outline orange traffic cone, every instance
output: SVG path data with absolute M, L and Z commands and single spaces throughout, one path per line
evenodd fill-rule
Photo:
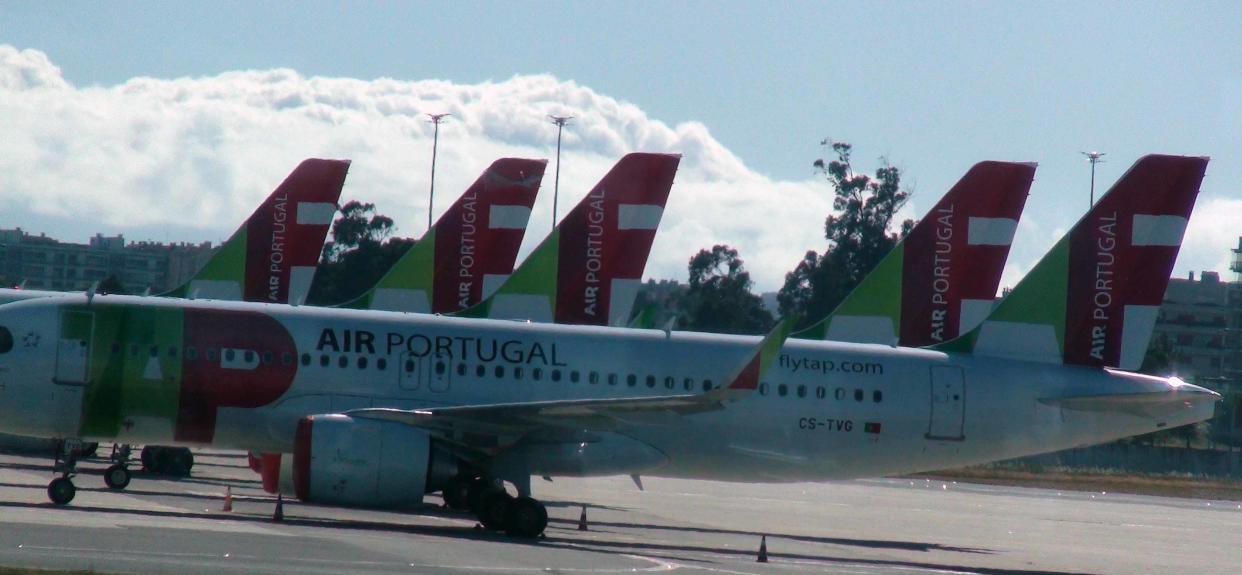
M 766 545 L 766 534 L 761 537 L 761 544 L 758 553 L 757 562 L 762 563 L 768 563 L 768 555 Z
M 586 513 L 586 508 L 583 504 L 578 524 L 577 530 L 582 531 L 588 531 L 588 525 Z
M 275 522 L 283 521 L 284 517 L 283 510 L 283 495 L 278 493 L 278 498 L 274 512 L 272 520 Z
M 227 486 L 223 504 L 221 511 L 224 512 L 233 512 L 233 499 L 231 493 L 231 486 Z

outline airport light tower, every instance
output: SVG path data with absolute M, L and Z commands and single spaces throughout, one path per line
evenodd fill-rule
M 554 184 L 554 202 L 551 226 L 555 229 L 557 222 L 557 206 L 559 194 L 559 169 L 561 150 L 562 135 L 563 129 L 573 117 L 571 116 L 561 116 L 549 115 L 548 117 L 558 128 L 557 151 L 557 161 Z
M 1087 152 L 1085 151 L 1080 153 L 1087 157 L 1091 167 L 1090 201 L 1089 207 L 1094 207 L 1094 191 L 1095 169 L 1097 163 L 1103 162 L 1102 157 L 1107 154 L 1104 152 L 1093 151 Z
M 428 231 L 432 228 L 433 219 L 432 211 L 434 200 L 435 169 L 438 145 L 438 132 L 440 125 L 451 114 L 447 113 L 439 114 L 428 114 L 430 123 L 434 124 L 433 145 L 433 153 L 431 167 L 429 203 L 428 216 Z

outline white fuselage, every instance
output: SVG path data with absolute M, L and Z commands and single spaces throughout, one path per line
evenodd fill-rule
M 211 445 L 258 451 L 290 452 L 299 418 L 376 406 L 404 409 L 582 399 L 696 394 L 729 381 L 759 344 L 758 337 L 551 325 L 386 312 L 280 306 L 234 302 L 162 300 L 121 296 L 97 296 L 88 306 L 83 296 L 14 303 L 0 307 L 0 325 L 12 332 L 14 348 L 0 356 L 0 433 L 173 444 L 178 422 L 142 411 L 146 393 L 165 393 L 180 382 L 167 366 L 182 363 L 181 377 L 207 359 L 187 330 L 184 340 L 159 336 L 160 329 L 112 330 L 100 324 L 115 306 L 170 315 L 221 312 L 268 316 L 289 334 L 295 350 L 254 349 L 253 363 L 237 360 L 230 369 L 243 370 L 291 351 L 295 371 L 289 386 L 272 401 L 253 407 L 220 407 L 215 415 Z M 719 409 L 690 414 L 651 412 L 608 422 L 605 429 L 562 429 L 496 435 L 496 462 L 508 465 L 519 459 L 529 473 L 588 475 L 621 473 L 745 481 L 803 481 L 900 474 L 984 462 L 1102 442 L 1207 419 L 1212 413 L 1215 398 L 1197 388 L 1155 409 L 1068 409 L 1053 400 L 1097 395 L 1171 392 L 1167 380 L 1112 371 L 1015 361 L 877 345 L 789 340 L 762 380 L 760 390 Z M 67 312 L 96 318 L 89 347 L 111 345 L 116 358 L 138 349 L 134 362 L 148 362 L 110 395 L 92 388 L 104 385 L 104 365 L 79 366 L 71 356 L 78 343 L 59 334 Z M 124 421 L 117 432 L 95 437 L 79 431 L 104 402 Z M 145 350 L 174 357 L 152 372 Z M 65 378 L 65 370 L 89 375 Z M 97 348 L 87 362 L 100 362 Z M 214 362 L 225 362 L 223 347 Z M 179 358 L 198 355 L 197 363 Z M 116 340 L 99 339 L 111 331 Z M 244 342 L 231 350 L 243 354 Z

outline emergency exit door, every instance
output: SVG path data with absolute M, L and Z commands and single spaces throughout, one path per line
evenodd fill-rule
M 54 382 L 58 384 L 71 385 L 85 385 L 88 381 L 90 365 L 90 343 L 93 335 L 94 319 L 94 312 L 65 310 L 61 315 L 60 330 L 57 342 Z
M 965 395 L 964 374 L 962 368 L 955 366 L 933 366 L 930 371 L 931 403 L 929 430 L 926 435 L 927 439 L 963 441 L 964 412 Z

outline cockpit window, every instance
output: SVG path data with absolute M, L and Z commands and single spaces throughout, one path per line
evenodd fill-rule
M 14 342 L 13 337 L 9 329 L 0 326 L 0 354 L 9 352 L 13 348 Z

